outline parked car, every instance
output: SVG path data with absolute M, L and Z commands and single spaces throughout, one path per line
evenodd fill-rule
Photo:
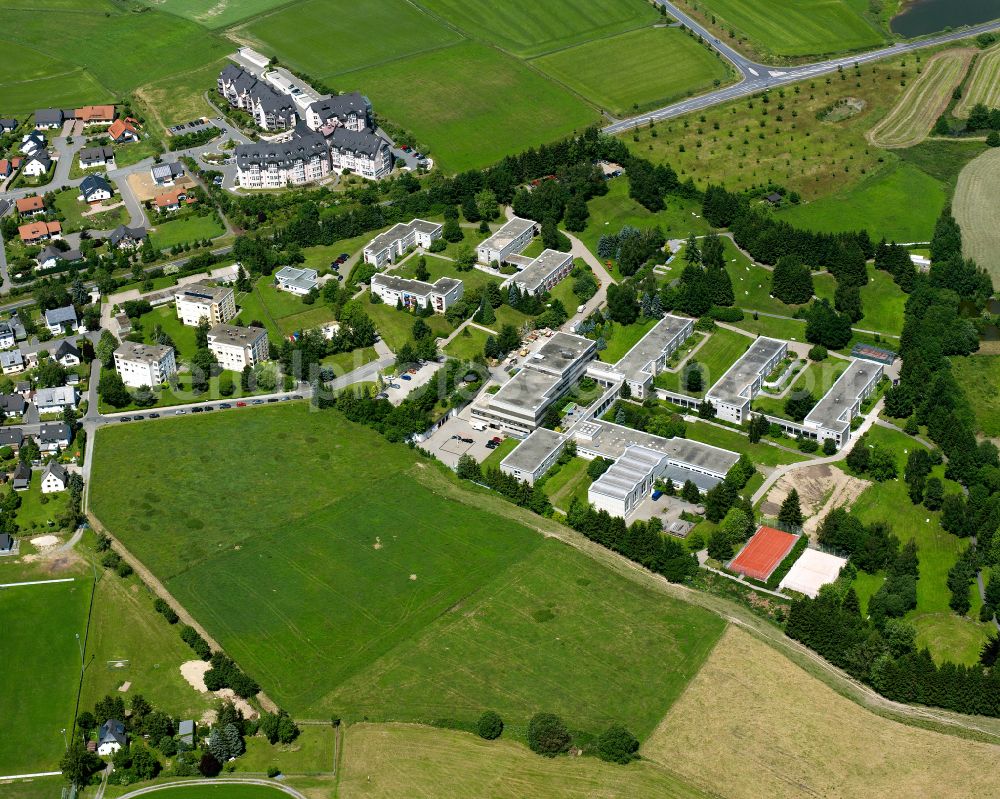
M 411 375 L 407 374 L 403 374 L 400 379 L 408 381 L 412 380 L 412 379 Z
M 120 417 L 119 421 L 122 422 L 128 422 L 132 421 L 132 417 L 128 416 L 122 416 L 124 417 Z
M 244 401 L 239 401 L 236 403 L 236 407 L 246 407 L 247 405 L 248 404 Z
M 191 413 L 200 413 L 204 411 L 204 408 L 200 407 L 195 407 L 191 409 Z
M 161 414 L 153 412 L 155 413 L 149 413 L 149 418 L 152 419 L 156 419 L 160 418 Z
M 134 417 L 134 420 L 143 420 L 145 417 L 142 415 L 137 415 Z
M 453 440 L 460 440 L 461 438 L 461 436 L 457 434 L 455 434 L 451 436 L 452 441 Z
M 485 445 L 487 449 L 494 449 L 498 446 L 495 442 L 491 441 L 490 441 L 485 444 Z
M 175 415 L 183 415 L 187 413 L 188 412 L 184 409 L 180 409 L 175 411 Z
M 223 403 L 218 406 L 221 409 L 230 409 L 233 407 L 232 404 L 228 403 Z
M 273 398 L 273 397 L 267 399 L 267 403 L 275 403 L 279 402 L 279 398 Z
M 653 501 L 657 501 L 663 494 L 663 492 L 659 490 L 654 490 L 652 493 L 652 497 L 651 497 Z
M 387 393 L 383 392 L 381 392 L 375 397 L 378 399 L 387 399 L 388 397 Z
M 498 445 L 503 442 L 502 441 L 503 439 L 499 436 L 494 436 L 490 441 L 496 445 Z
M 348 253 L 343 253 L 338 256 L 338 260 L 344 261 L 348 260 L 350 258 L 350 254 Z
M 264 400 L 260 399 L 257 399 L 252 402 L 253 405 L 260 405 L 264 404 Z
M 304 398 L 303 395 L 299 394 L 292 394 L 292 399 L 300 400 Z
M 215 406 L 207 405 L 202 409 L 205 411 L 213 411 L 216 409 Z
M 461 439 L 464 443 L 471 444 L 475 444 L 474 439 L 470 438 L 463 438 Z

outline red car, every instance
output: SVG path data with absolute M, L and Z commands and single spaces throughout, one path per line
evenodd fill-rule
M 238 401 L 236 404 L 237 407 L 246 407 L 247 403 L 244 401 Z

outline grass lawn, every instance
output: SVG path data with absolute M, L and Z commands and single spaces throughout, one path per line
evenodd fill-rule
M 87 663 L 80 708 L 92 709 L 95 702 L 107 694 L 117 695 L 122 684 L 127 681 L 132 684 L 124 697 L 127 701 L 136 693 L 141 694 L 156 707 L 175 717 L 198 718 L 216 703 L 215 697 L 195 691 L 180 673 L 180 664 L 195 658 L 188 646 L 180 639 L 177 627 L 169 624 L 153 607 L 154 595 L 135 577 L 123 580 L 111 571 L 104 571 L 98 580 L 87 650 Z M 109 668 L 108 663 L 112 661 L 128 660 L 127 668 Z
M 395 799 L 401 796 L 432 796 L 438 799 L 464 799 L 489 796 L 498 799 L 516 799 L 527 796 L 561 799 L 652 797 L 659 799 L 705 799 L 709 796 L 676 776 L 673 770 L 639 759 L 623 769 L 593 757 L 538 757 L 526 747 L 509 740 L 486 741 L 471 733 L 407 724 L 357 724 L 345 729 L 343 764 L 337 776 L 341 797 L 365 796 L 374 799 Z
M 330 307 L 320 302 L 309 305 L 298 295 L 276 289 L 272 277 L 262 276 L 256 283 L 251 293 L 241 293 L 236 296 L 236 303 L 240 310 L 236 324 L 248 324 L 252 321 L 259 321 L 265 326 L 273 339 L 280 339 L 292 333 L 318 327 L 334 319 L 334 314 Z
M 613 322 L 605 323 L 605 332 L 610 324 L 611 330 L 610 334 L 605 333 L 606 348 L 599 353 L 599 358 L 603 361 L 609 363 L 617 363 L 659 320 L 657 319 L 640 320 L 630 325 L 623 325 Z
M 54 776 L 5 782 L 3 786 L 5 799 L 51 799 L 60 795 L 66 784 L 64 778 L 60 775 Z
M 116 165 L 119 169 L 139 162 L 147 158 L 155 157 L 164 151 L 158 140 L 145 131 L 140 131 L 140 140 L 136 142 L 113 145 Z
M 946 191 L 942 183 L 910 163 L 899 162 L 834 195 L 821 198 L 804 204 L 789 206 L 777 213 L 778 217 L 800 228 L 832 232 L 868 230 L 876 241 L 883 236 L 889 241 L 906 242 L 929 241 L 941 209 L 946 200 Z
M 533 60 L 532 65 L 573 89 L 613 115 L 623 116 L 645 108 L 666 104 L 675 99 L 704 91 L 729 79 L 731 73 L 723 61 L 693 37 L 676 28 L 658 28 L 646 27 L 608 38 L 599 38 L 568 49 L 561 49 Z M 607 68 L 610 63 L 616 65 L 612 71 Z
M 271 745 L 261 734 L 246 740 L 246 752 L 235 761 L 236 770 L 242 772 L 265 773 L 269 767 L 276 766 L 284 775 L 330 772 L 334 771 L 334 751 L 335 745 L 333 728 L 329 725 L 318 726 L 310 725 L 302 725 L 299 736 L 290 744 L 281 744 Z
M 454 358 L 465 360 L 471 360 L 483 355 L 484 347 L 489 334 L 480 328 L 467 326 L 444 348 L 444 352 Z
M 756 465 L 771 466 L 800 462 L 808 458 L 796 452 L 791 452 L 763 442 L 751 444 L 746 436 L 734 430 L 730 430 L 702 421 L 686 422 L 687 429 L 686 438 L 741 453 L 746 452 Z
M 592 480 L 587 473 L 587 468 L 591 462 L 583 458 L 578 457 L 572 459 L 544 483 L 543 490 L 553 505 L 567 511 L 574 496 L 582 502 L 587 502 L 588 490 Z
M 519 56 L 529 57 L 569 47 L 575 44 L 601 39 L 659 21 L 660 17 L 653 8 L 628 0 L 550 0 L 542 6 L 529 0 L 511 0 L 502 4 L 468 3 L 458 0 L 424 0 L 423 6 L 476 39 L 484 39 Z
M 868 603 L 870 599 L 881 586 L 887 577 L 883 570 L 875 574 L 869 574 L 859 570 L 855 579 L 852 584 L 858 597 L 861 607 L 862 613 L 867 614 Z
M 904 311 L 907 295 L 901 291 L 887 272 L 877 270 L 869 264 L 869 283 L 860 290 L 864 315 L 856 326 L 894 335 L 902 334 L 904 320 Z
M 797 57 L 871 48 L 884 43 L 888 37 L 866 18 L 867 5 L 857 0 L 760 0 L 750 4 L 737 0 L 703 0 L 698 5 L 703 14 L 711 14 L 711 21 L 720 30 L 728 32 L 735 30 L 739 39 L 749 38 L 758 51 L 781 57 Z
M 399 310 L 392 306 L 381 303 L 365 305 L 365 310 L 374 322 L 379 333 L 386 343 L 395 352 L 406 343 L 412 340 L 412 326 L 417 317 L 411 311 Z M 443 315 L 437 314 L 423 318 L 436 336 L 446 336 L 452 332 L 453 328 Z
M 184 325 L 177 315 L 175 307 L 171 304 L 153 309 L 139 318 L 142 327 L 144 342 L 148 344 L 154 343 L 154 335 L 157 325 L 172 339 L 175 346 L 175 353 L 181 359 L 188 359 L 192 357 L 197 349 L 196 334 L 196 328 Z
M 209 105 L 205 98 L 206 91 L 212 91 L 219 73 L 226 64 L 231 63 L 228 58 L 220 58 L 195 68 L 167 78 L 151 82 L 137 88 L 134 92 L 150 112 L 147 121 L 152 120 L 157 122 L 165 129 L 170 126 L 191 121 L 198 118 L 217 116 L 217 112 Z
M 616 719 L 643 735 L 653 727 L 710 650 L 724 623 L 699 609 L 652 594 L 558 543 L 546 540 L 499 512 L 510 510 L 486 494 L 457 485 L 450 473 L 415 459 L 410 451 L 332 413 L 314 413 L 302 404 L 290 404 L 247 411 L 100 429 L 95 442 L 94 511 L 281 705 L 297 716 L 328 716 L 473 721 L 485 706 L 497 707 L 514 733 L 540 705 L 562 713 L 573 728 L 595 732 Z M 236 458 L 254 463 L 239 494 L 213 491 L 213 509 L 203 511 L 193 498 L 231 479 L 231 465 Z M 289 451 L 296 451 L 295 480 L 303 489 L 292 498 L 281 478 Z M 609 689 L 606 667 L 610 658 L 632 664 Z M 176 512 L 154 523 L 149 511 L 169 496 Z M 127 478 L 114 466 L 127 457 L 131 466 Z M 254 496 L 254 514 L 242 513 L 247 495 Z
M 68 498 L 68 492 L 58 492 L 45 495 L 41 494 L 41 471 L 32 471 L 29 490 L 18 492 L 21 498 L 21 504 L 15 513 L 19 530 L 23 532 L 50 532 L 59 529 L 54 520 L 65 511 Z
M 805 341 L 805 332 L 806 324 L 804 320 L 785 318 L 777 318 L 760 315 L 758 319 L 754 319 L 752 313 L 748 313 L 742 321 L 733 323 L 733 325 L 756 335 L 795 341 Z
M 509 453 L 515 449 L 520 442 L 518 438 L 503 438 L 501 443 L 483 460 L 481 465 L 483 469 L 490 468 L 498 468 L 500 464 Z
M 101 230 L 109 230 L 121 224 L 127 223 L 129 218 L 127 209 L 123 206 L 112 210 L 86 216 L 82 215 L 91 208 L 86 204 L 77 199 L 78 195 L 77 189 L 73 188 L 59 192 L 54 195 L 54 201 L 57 212 L 63 217 L 62 227 L 64 232 L 73 232 L 85 228 Z M 119 202 L 121 197 L 112 197 L 111 202 Z
M 951 357 L 952 368 L 975 412 L 979 428 L 984 435 L 991 437 L 1000 436 L 1000 397 L 996 388 L 1000 385 L 1000 355 L 975 355 L 966 357 Z
M 751 346 L 753 339 L 734 331 L 718 327 L 687 363 L 697 362 L 702 366 L 703 380 L 703 391 L 693 393 L 694 396 L 702 396 Z M 662 372 L 656 378 L 655 385 L 668 390 L 690 394 L 682 384 L 682 369 L 674 372 Z
M 370 97 L 378 111 L 414 133 L 424 143 L 439 166 L 449 173 L 493 164 L 507 154 L 552 141 L 597 122 L 597 114 L 584 101 L 506 54 L 476 42 L 465 43 L 404 58 L 340 76 L 332 81 L 343 90 L 360 90 Z M 392 25 L 412 41 L 414 32 L 394 20 Z M 296 40 L 301 36 L 300 19 L 296 11 Z M 354 52 L 355 48 L 336 48 L 340 51 Z
M 817 401 L 828 392 L 838 377 L 847 369 L 849 362 L 838 358 L 830 358 L 820 362 L 809 362 L 805 369 L 799 372 L 792 385 L 792 389 L 782 398 L 771 397 L 765 392 L 761 392 L 752 403 L 754 410 L 770 415 L 788 418 L 784 410 L 784 405 L 787 399 L 798 392 L 808 391 Z
M 351 351 L 328 356 L 321 361 L 324 366 L 333 366 L 338 375 L 347 373 L 377 359 L 378 356 L 374 347 L 365 347 Z
M 222 235 L 225 231 L 215 214 L 201 215 L 193 214 L 183 218 L 160 223 L 150 230 L 150 239 L 153 247 L 158 250 L 169 249 L 176 245 L 188 243 L 192 244 L 205 239 L 212 239 Z
M 507 305 L 502 305 L 494 310 L 496 320 L 494 327 L 502 326 L 509 323 L 519 329 L 532 318 L 529 316 Z M 573 309 L 567 308 L 568 312 Z
M 683 181 L 693 177 L 699 188 L 717 183 L 737 192 L 773 182 L 798 193 L 807 200 L 834 194 L 881 170 L 884 152 L 871 146 L 865 135 L 893 104 L 904 89 L 900 82 L 912 81 L 916 65 L 915 56 L 909 55 L 904 68 L 901 58 L 860 65 L 857 71 L 847 68 L 842 74 L 808 80 L 770 92 L 766 105 L 760 97 L 743 98 L 684 117 L 659 123 L 652 129 L 645 127 L 625 138 L 627 145 L 640 157 L 671 164 Z M 837 121 L 826 121 L 827 111 L 841 101 L 852 102 L 859 111 Z M 725 0 L 754 10 L 763 4 L 745 4 L 740 0 Z M 812 6 L 812 1 L 787 0 L 802 6 Z
M 499 284 L 499 279 L 475 268 L 467 271 L 459 271 L 453 261 L 440 258 L 428 254 L 424 256 L 429 277 L 427 282 L 433 283 L 443 276 L 462 280 L 464 293 L 470 292 L 492 282 Z M 415 273 L 418 256 L 411 258 L 399 268 L 391 271 L 392 273 L 405 278 L 415 278 Z
M 75 635 L 85 638 L 92 583 L 89 579 L 77 578 L 73 582 L 19 587 L 0 591 L 0 633 L 8 676 L 0 695 L 0 714 L 6 723 L 24 731 L 23 735 L 7 736 L 0 752 L 0 774 L 33 773 L 56 770 L 64 748 L 62 729 L 72 725 L 80 674 L 80 653 Z
M 236 784 L 210 784 L 211 788 L 206 789 L 204 780 L 192 780 L 190 785 L 180 785 L 156 791 L 157 797 L 165 797 L 169 799 L 205 799 L 209 797 L 213 799 L 284 799 L 288 794 L 275 787 L 271 787 L 267 785 L 251 784 L 244 785 Z M 133 787 L 108 785 L 108 796 L 118 796 L 136 789 Z M 143 787 L 150 785 L 147 781 Z M 169 779 L 162 776 L 160 779 Z
M 209 29 L 215 29 L 228 27 L 244 19 L 260 16 L 284 4 L 281 0 L 242 0 L 238 3 L 220 4 L 210 0 L 157 0 L 148 4 L 163 11 L 189 19 Z

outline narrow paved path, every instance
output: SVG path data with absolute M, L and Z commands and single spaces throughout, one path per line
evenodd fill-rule
M 181 780 L 140 788 L 121 795 L 118 799 L 133 799 L 137 797 L 160 791 L 188 786 L 192 789 L 183 795 L 194 799 L 204 799 L 206 792 L 215 787 L 225 785 L 250 785 L 265 786 L 284 793 L 296 799 L 308 799 L 305 795 L 296 789 L 282 782 L 270 779 L 264 779 L 252 777 L 239 777 L 227 776 L 204 780 Z

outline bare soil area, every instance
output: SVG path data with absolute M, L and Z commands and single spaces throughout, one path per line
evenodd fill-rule
M 848 475 L 841 470 L 826 464 L 796 469 L 781 477 L 770 490 L 761 508 L 762 513 L 776 518 L 781 505 L 793 488 L 798 492 L 803 514 L 806 518 L 803 531 L 814 537 L 822 518 L 834 508 L 844 505 L 851 505 L 869 485 L 869 481 Z

